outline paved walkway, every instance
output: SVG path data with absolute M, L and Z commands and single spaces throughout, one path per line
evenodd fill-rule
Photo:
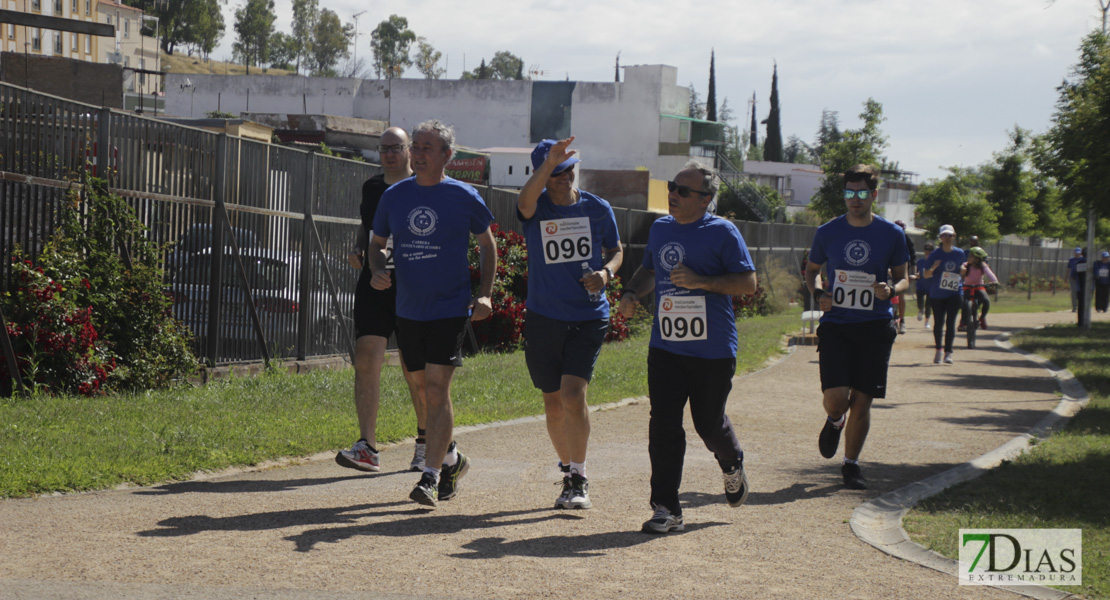
M 571 512 L 549 510 L 559 490 L 544 424 L 538 419 L 460 432 L 457 439 L 474 464 L 457 498 L 428 513 L 406 498 L 417 477 L 404 471 L 412 452 L 408 443 L 383 449 L 383 473 L 368 475 L 340 468 L 326 454 L 294 465 L 152 487 L 0 502 L 0 598 L 534 598 L 1018 598 L 1002 590 L 959 586 L 954 577 L 886 555 L 859 540 L 848 525 L 854 509 L 864 502 L 982 455 L 1030 428 L 1058 403 L 1057 383 L 1045 369 L 991 343 L 998 333 L 1072 319 L 1072 314 L 994 315 L 977 351 L 957 350 L 955 365 L 932 365 L 931 335 L 916 320 L 894 346 L 888 398 L 874 407 L 872 429 L 862 460 L 873 490 L 848 492 L 841 485 L 838 460 L 822 460 L 815 443 L 822 421 L 815 349 L 802 346 L 770 368 L 736 380 L 729 411 L 740 437 L 753 490 L 746 505 L 733 510 L 724 503 L 720 471 L 689 426 L 683 501 L 688 531 L 664 536 L 640 534 L 640 524 L 648 517 L 647 400 L 594 413 L 589 467 L 594 510 Z

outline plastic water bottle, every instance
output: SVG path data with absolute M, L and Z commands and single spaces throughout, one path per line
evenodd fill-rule
M 583 261 L 581 264 L 583 277 L 590 275 L 593 271 L 590 267 L 588 262 Z M 597 292 L 588 292 L 590 301 L 593 302 L 598 302 L 601 297 L 601 292 L 599 291 Z

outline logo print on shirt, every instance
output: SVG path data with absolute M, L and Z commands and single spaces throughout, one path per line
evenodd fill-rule
M 944 270 L 947 271 L 955 272 L 957 269 L 956 263 L 953 261 L 947 261 L 944 266 Z
M 558 232 L 558 224 L 555 222 L 550 222 L 546 227 L 546 231 L 550 236 Z
M 684 249 L 681 244 L 675 242 L 671 242 L 664 245 L 659 252 L 659 262 L 668 272 L 683 261 L 685 257 Z
M 856 239 L 845 245 L 845 260 L 852 266 L 860 266 L 868 262 L 871 252 L 871 248 L 865 241 Z
M 414 234 L 420 236 L 427 236 L 435 231 L 438 217 L 434 210 L 426 207 L 418 207 L 411 211 L 407 218 L 410 231 Z

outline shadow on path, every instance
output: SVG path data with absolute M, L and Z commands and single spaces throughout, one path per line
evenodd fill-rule
M 455 558 L 478 559 L 493 559 L 511 556 L 520 556 L 544 558 L 580 558 L 602 556 L 609 550 L 627 548 L 659 539 L 665 536 L 637 531 L 613 531 L 577 536 L 548 536 L 524 540 L 510 541 L 497 537 L 480 538 L 463 545 L 469 552 L 448 555 Z M 671 533 L 666 535 L 680 535 L 727 524 L 719 522 L 686 524 L 684 532 Z

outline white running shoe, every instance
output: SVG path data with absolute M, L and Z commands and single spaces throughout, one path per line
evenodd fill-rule
M 410 471 L 422 472 L 425 468 L 426 444 L 415 443 L 414 454 L 410 466 Z
M 342 450 L 336 455 L 335 459 L 336 463 L 342 466 L 368 472 L 376 472 L 380 470 L 379 453 L 371 450 L 366 440 L 360 439 L 354 444 L 350 450 Z

